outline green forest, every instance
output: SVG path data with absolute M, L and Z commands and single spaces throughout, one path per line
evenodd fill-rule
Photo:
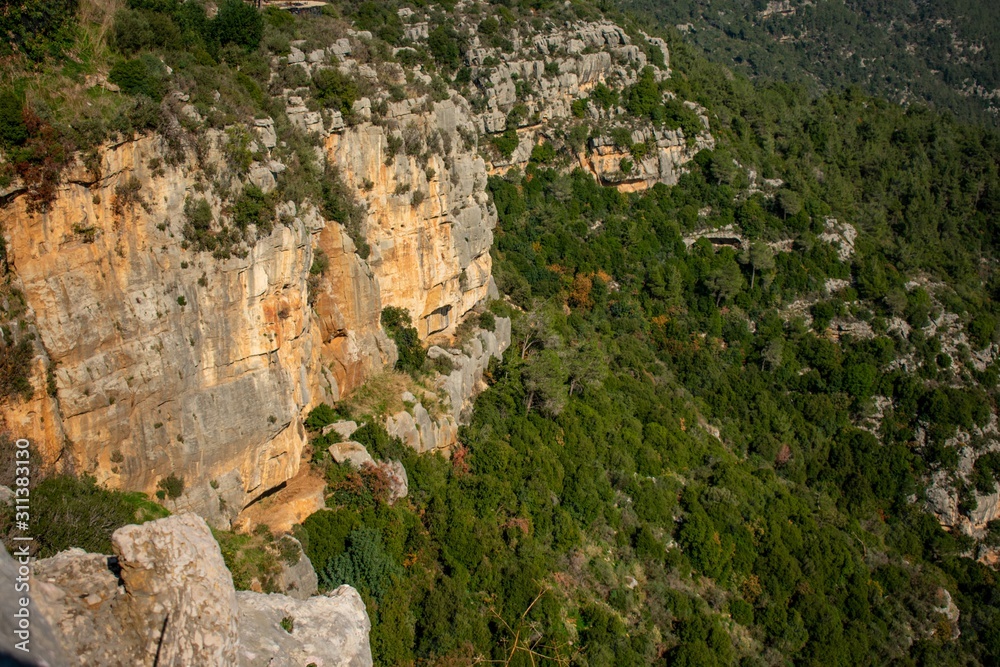
M 615 9 L 626 9 L 669 29 L 678 29 L 710 59 L 752 77 L 799 83 L 813 90 L 838 90 L 858 84 L 869 94 L 904 103 L 921 102 L 976 123 L 997 124 L 998 112 L 995 92 L 1000 86 L 1000 40 L 1000 6 L 974 0 L 825 0 L 817 3 L 806 0 L 629 0 Z
M 489 177 L 488 189 L 499 218 L 492 255 L 501 297 L 477 318 L 485 329 L 499 316 L 513 319 L 512 345 L 489 369 L 488 384 L 450 457 L 417 454 L 387 434 L 372 414 L 348 414 L 348 405 L 320 406 L 306 422 L 319 447 L 330 444 L 321 427 L 346 416 L 366 423 L 352 436 L 377 458 L 403 461 L 410 495 L 392 505 L 382 476 L 315 457 L 328 483 L 328 506 L 295 529 L 326 591 L 350 583 L 367 603 L 375 665 L 763 666 L 768 665 L 1000 665 L 1000 587 L 995 570 L 977 559 L 980 547 L 1000 547 L 1000 524 L 981 541 L 946 531 L 925 507 L 929 477 L 942 471 L 961 481 L 956 434 L 980 434 L 997 410 L 998 363 L 977 367 L 973 358 L 1000 339 L 1000 136 L 976 103 L 929 89 L 920 101 L 901 106 L 889 86 L 848 75 L 821 85 L 771 74 L 814 56 L 807 48 L 744 71 L 673 28 L 684 2 L 673 13 L 653 6 L 670 48 L 671 78 L 657 84 L 647 75 L 621 94 L 628 111 L 665 128 L 695 123 L 681 104 L 643 103 L 649 85 L 707 108 L 716 148 L 698 152 L 677 185 L 628 194 L 598 184 L 564 148 L 541 143 L 528 166 Z M 241 3 L 225 2 L 211 22 L 189 3 L 141 1 L 125 17 L 140 22 L 172 17 L 177 44 L 190 36 L 197 48 L 173 62 L 179 74 L 222 88 L 219 116 L 267 108 L 265 43 L 280 41 L 297 19 L 275 12 L 248 15 Z M 86 147 L 115 134 L 158 128 L 159 69 L 126 40 L 151 34 L 119 24 L 113 79 L 136 94 L 126 101 L 97 99 L 87 119 L 45 145 L 36 125 L 3 120 L 3 146 L 23 153 L 18 169 L 42 183 L 54 182 L 66 147 Z M 66 517 L 69 528 L 46 535 L 41 556 L 75 545 L 106 551 L 111 530 L 133 519 L 160 516 L 162 508 L 138 496 L 107 491 L 86 480 L 59 477 L 42 481 L 32 497 Z M 312 147 L 287 146 L 291 167 L 278 186 L 280 195 L 311 194 L 336 216 L 352 217 L 337 179 L 292 160 Z M 990 436 L 972 435 L 980 457 L 960 492 L 965 515 L 1000 481 L 1000 457 Z M 381 322 L 400 348 L 400 371 L 426 374 L 427 359 L 406 312 L 386 308 Z M 64 23 L 43 18 L 51 28 L 44 41 L 4 24 L 12 45 L 42 62 L 69 40 Z M 339 8 L 390 44 L 397 40 L 395 16 L 371 2 Z M 427 65 L 458 85 L 463 71 L 443 32 Z M 247 221 L 268 217 L 274 203 L 248 188 L 238 197 Z M 321 89 L 331 107 L 349 106 L 357 92 L 337 78 Z M 554 10 L 552 2 L 496 2 L 498 12 L 529 16 Z M 732 226 L 746 241 L 739 247 L 714 245 L 697 231 Z M 241 587 L 252 577 L 232 564 L 246 538 L 217 534 Z M 199 234 L 197 202 L 190 202 L 188 242 L 214 250 L 224 242 Z M 958 345 L 927 325 L 951 316 L 966 335 Z M 0 91 L 0 107 L 21 111 L 22 89 Z M 828 236 L 845 225 L 857 232 L 849 252 Z M 838 319 L 860 323 L 871 335 L 833 334 Z M 59 128 L 64 110 L 50 110 L 42 120 Z
M 416 456 L 372 428 L 357 437 L 375 453 L 404 460 L 412 484 L 408 508 L 380 503 L 371 483 L 355 496 L 332 495 L 333 512 L 316 513 L 303 526 L 310 556 L 328 587 L 351 582 L 367 597 L 377 661 L 389 665 L 428 660 L 454 665 L 479 655 L 523 665 L 994 664 L 1000 657 L 1000 601 L 994 571 L 970 558 L 972 540 L 947 533 L 920 506 L 926 474 L 958 463 L 949 437 L 987 423 L 996 395 L 997 367 L 980 371 L 941 352 L 941 341 L 918 330 L 942 308 L 923 288 L 904 288 L 910 276 L 927 276 L 948 286 L 934 295 L 968 324 L 973 348 L 985 347 L 994 338 L 998 136 L 916 107 L 905 109 L 852 92 L 815 98 L 784 84 L 755 87 L 688 53 L 674 85 L 710 108 L 718 124 L 720 148 L 702 154 L 678 186 L 628 196 L 600 186 L 587 174 L 533 165 L 489 181 L 500 222 L 494 254 L 501 290 L 511 298 L 490 308 L 515 320 L 514 340 L 451 460 Z M 735 222 L 752 241 L 747 252 L 681 242 L 708 206 L 712 226 Z M 858 226 L 857 253 L 846 261 L 817 237 L 831 216 Z M 851 279 L 851 285 L 811 305 L 812 323 L 782 316 L 783 305 L 818 292 L 829 278 Z M 870 324 L 876 335 L 866 340 L 832 339 L 823 332 L 832 317 L 848 314 Z M 732 167 L 734 161 L 787 181 L 776 196 L 747 195 L 746 172 Z M 861 427 L 876 396 L 893 400 L 876 433 Z M 962 614 L 956 626 L 943 614 L 942 588 L 950 590 Z M 915 373 L 894 368 L 892 361 L 907 355 L 922 361 Z M 794 239 L 794 251 L 775 255 L 765 241 Z M 907 338 L 887 329 L 894 317 L 915 327 Z M 995 489 L 994 467 L 983 466 L 978 484 Z M 926 447 L 914 444 L 917 429 L 927 431 Z

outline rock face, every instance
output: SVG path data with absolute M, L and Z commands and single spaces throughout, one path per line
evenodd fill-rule
M 185 198 L 193 189 L 196 170 L 188 163 L 154 176 L 146 166 L 163 148 L 155 136 L 109 148 L 103 155 L 102 179 L 89 183 L 67 178 L 48 214 L 29 213 L 19 197 L 4 212 L 11 267 L 20 283 L 41 342 L 33 401 L 8 407 L 8 424 L 40 446 L 43 458 L 95 476 L 105 485 L 154 492 L 158 481 L 174 472 L 185 479 L 185 492 L 173 509 L 193 508 L 223 526 L 250 500 L 296 474 L 305 437 L 299 413 L 330 393 L 338 394 L 336 373 L 325 382 L 323 354 L 336 347 L 343 379 L 357 376 L 394 358 L 394 349 L 378 328 L 377 284 L 356 266 L 356 256 L 330 251 L 331 276 L 318 287 L 328 293 L 334 280 L 339 292 L 318 303 L 315 317 L 307 306 L 307 283 L 315 236 L 339 237 L 339 225 L 329 224 L 309 210 L 258 241 L 245 257 L 221 260 L 183 248 L 178 241 Z M 116 210 L 117 191 L 136 178 L 144 205 Z M 338 329 L 326 325 L 344 311 L 353 312 L 357 325 L 338 348 Z M 46 391 L 46 372 L 51 370 L 54 392 Z M 367 311 L 351 311 L 360 302 Z
M 487 296 L 491 283 L 491 258 L 489 254 L 497 215 L 486 193 L 486 162 L 464 145 L 463 135 L 475 134 L 475 124 L 468 103 L 461 98 L 437 102 L 425 97 L 388 104 L 384 127 L 367 121 L 326 138 L 327 158 L 339 167 L 349 185 L 360 193 L 367 205 L 366 237 L 373 250 L 368 262 L 377 278 L 383 303 L 405 308 L 411 313 L 420 337 L 453 331 L 464 315 Z M 404 151 L 393 155 L 389 147 L 390 136 L 402 139 Z
M 662 130 L 655 128 L 643 128 L 632 133 L 633 144 L 643 143 L 656 147 L 641 159 L 636 159 L 632 152 L 615 145 L 614 141 L 607 137 L 595 137 L 588 141 L 589 152 L 583 153 L 579 157 L 581 166 L 592 173 L 599 181 L 607 185 L 613 185 L 623 192 L 632 192 L 645 190 L 657 183 L 676 184 L 683 171 L 683 165 L 692 159 L 700 150 L 714 148 L 714 140 L 708 132 L 709 126 L 707 117 L 702 113 L 698 113 L 705 130 L 688 142 L 681 130 Z M 627 173 L 622 170 L 623 160 L 632 165 Z
M 601 182 L 627 192 L 645 190 L 657 183 L 676 184 L 686 163 L 701 149 L 715 147 L 705 110 L 692 102 L 684 103 L 699 116 L 703 129 L 695 136 L 685 137 L 683 130 L 658 129 L 641 120 L 630 118 L 620 106 L 601 107 L 586 99 L 599 83 L 618 90 L 635 83 L 642 70 L 650 65 L 657 80 L 669 77 L 669 55 L 662 39 L 645 37 L 636 45 L 620 26 L 607 22 L 580 22 L 534 36 L 512 57 L 495 48 L 472 48 L 467 59 L 474 72 L 474 80 L 486 103 L 486 109 L 476 117 L 481 134 L 503 133 L 514 122 L 519 142 L 510 157 L 492 156 L 490 167 L 492 172 L 502 172 L 513 166 L 525 167 L 537 143 L 555 138 L 581 115 L 574 114 L 573 103 L 584 104 L 582 119 L 591 131 L 589 142 L 577 149 L 578 164 Z M 625 130 L 631 138 L 629 146 L 617 146 L 611 135 L 616 130 Z M 640 159 L 629 150 L 633 144 L 645 144 L 647 149 Z M 659 52 L 663 62 L 658 64 L 651 62 L 647 53 Z M 627 172 L 622 169 L 623 160 L 631 164 Z
M 492 359 L 500 359 L 511 342 L 511 321 L 507 318 L 496 318 L 495 332 L 478 330 L 462 350 L 447 350 L 433 345 L 428 351 L 428 356 L 433 359 L 443 358 L 449 360 L 453 370 L 447 375 L 439 376 L 438 383 L 446 398 L 444 402 L 444 413 L 433 418 L 422 403 L 414 400 L 412 410 L 405 410 L 388 417 L 386 427 L 389 434 L 399 438 L 407 445 L 419 452 L 445 450 L 457 443 L 458 425 L 467 418 L 472 405 L 472 399 L 485 388 L 484 375 Z
M 236 592 L 218 546 L 204 520 L 191 513 L 118 529 L 111 538 L 115 557 L 90 554 L 76 548 L 36 562 L 33 581 L 39 612 L 54 626 L 66 652 L 75 659 L 61 664 L 124 666 L 150 666 L 307 664 L 310 660 L 289 663 L 268 661 L 316 655 L 323 665 L 372 665 L 368 637 L 370 624 L 362 602 L 354 590 L 344 586 L 328 596 L 297 600 L 291 597 Z M 320 629 L 321 635 L 300 634 L 278 645 L 263 641 L 270 634 L 281 632 L 281 616 L 260 615 L 260 609 L 278 609 L 271 600 L 279 598 L 282 612 L 304 619 L 303 629 Z M 310 643 L 310 637 L 322 639 L 324 646 L 317 652 Z
M 35 667 L 60 667 L 71 664 L 52 626 L 39 610 L 33 590 L 23 591 L 15 587 L 22 583 L 16 579 L 26 576 L 26 572 L 20 572 L 20 567 L 28 567 L 18 562 L 8 554 L 4 548 L 0 548 L 0 585 L 8 593 L 0 597 L 0 665 L 19 665 Z M 30 635 L 19 636 L 15 633 L 21 630 L 17 615 L 21 610 L 20 601 L 24 593 L 28 593 L 28 617 L 30 624 Z M 21 644 L 25 639 L 29 640 L 27 644 Z
M 114 533 L 112 541 L 116 559 L 75 549 L 35 563 L 35 577 L 40 583 L 40 607 L 45 616 L 58 628 L 68 653 L 77 657 L 80 665 L 146 665 L 235 664 L 238 643 L 236 594 L 216 542 L 204 521 L 191 513 L 151 522 L 142 526 L 125 526 Z
M 297 540 L 289 535 L 285 535 L 279 539 L 292 542 L 298 549 L 298 559 L 294 564 L 289 564 L 282 560 L 281 564 L 282 568 L 278 576 L 277 585 L 279 591 L 283 591 L 288 596 L 300 600 L 305 600 L 316 594 L 318 590 L 318 577 L 310 560 Z
M 332 66 L 365 85 L 350 114 L 317 107 L 308 86 L 281 91 L 290 123 L 313 138 L 318 159 L 339 172 L 348 192 L 364 206 L 361 222 L 325 220 L 309 197 L 278 203 L 272 232 L 257 235 L 246 251 L 222 259 L 192 247 L 184 202 L 204 197 L 216 222 L 232 215 L 233 194 L 249 184 L 279 194 L 288 124 L 260 117 L 222 131 L 205 127 L 179 159 L 163 162 L 173 144 L 154 134 L 103 147 L 96 163 L 80 160 L 64 175 L 47 212 L 32 211 L 14 183 L 0 202 L 12 286 L 23 294 L 24 312 L 8 322 L 16 340 L 33 339 L 32 398 L 2 407 L 7 427 L 34 442 L 48 467 L 93 475 L 106 486 L 154 493 L 171 474 L 183 479 L 183 494 L 166 502 L 173 511 L 194 510 L 218 527 L 229 527 L 241 511 L 297 474 L 307 436 L 301 418 L 319 402 L 340 400 L 397 358 L 395 346 L 380 327 L 381 309 L 392 305 L 408 310 L 420 336 L 450 358 L 457 369 L 441 384 L 448 397 L 442 411 L 420 404 L 391 418 L 390 428 L 421 452 L 453 445 L 459 422 L 481 384 L 484 366 L 506 346 L 500 331 L 492 344 L 484 337 L 460 354 L 448 351 L 461 320 L 496 294 L 489 252 L 498 215 L 486 190 L 489 174 L 527 164 L 534 146 L 590 124 L 593 141 L 575 148 L 577 163 L 602 181 L 628 191 L 676 181 L 686 159 L 713 142 L 706 128 L 695 137 L 656 128 L 616 107 L 585 101 L 600 83 L 619 90 L 636 82 L 644 66 L 656 63 L 656 80 L 669 76 L 665 46 L 655 38 L 632 38 L 614 24 L 580 22 L 532 35 L 511 35 L 508 53 L 482 44 L 470 23 L 472 87 L 468 99 L 419 67 L 407 72 L 397 63 L 363 63 L 365 33 L 351 31 L 325 48 L 293 48 L 287 59 L 272 59 L 272 75 L 289 66 L 311 74 Z M 627 175 L 621 172 L 625 149 L 606 138 L 624 129 L 647 149 Z M 252 158 L 244 175 L 232 171 L 226 143 L 243 133 Z M 480 136 L 515 131 L 518 147 L 508 159 Z M 427 23 L 412 15 L 408 34 L 418 42 L 427 39 Z M 326 270 L 313 273 L 319 259 Z

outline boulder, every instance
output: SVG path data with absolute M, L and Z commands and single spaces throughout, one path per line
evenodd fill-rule
M 405 469 L 401 462 L 393 460 L 378 463 L 378 465 L 387 475 L 390 482 L 390 493 L 389 500 L 390 504 L 408 495 L 408 477 Z
M 4 592 L 0 597 L 0 665 L 22 665 L 26 667 L 55 667 L 71 664 L 53 628 L 38 606 L 38 582 L 30 582 L 31 588 L 27 591 L 17 591 L 18 578 L 24 576 L 18 569 L 23 566 L 9 555 L 4 547 L 0 546 L 0 586 Z M 19 630 L 19 621 L 15 616 L 22 608 L 19 604 L 23 596 L 30 602 L 26 608 L 30 621 L 30 629 L 29 644 L 17 646 L 23 640 L 14 633 Z
M 348 440 L 359 427 L 357 423 L 353 421 L 344 421 L 342 420 L 326 426 L 321 431 L 322 435 L 326 435 L 331 432 L 337 432 L 343 440 Z
M 300 542 L 289 534 L 280 538 L 281 542 L 290 544 L 295 547 L 297 554 L 292 563 L 281 561 L 281 570 L 277 578 L 278 589 L 288 596 L 300 600 L 304 600 L 316 594 L 318 590 L 318 577 L 309 558 L 305 553 Z
M 270 149 L 276 147 L 277 137 L 273 119 L 270 118 L 254 119 L 254 127 L 258 137 L 265 148 Z
M 238 593 L 240 641 L 239 664 L 243 667 L 302 667 L 312 663 L 319 667 L 370 667 L 373 663 L 368 638 L 371 626 L 363 602 L 357 592 L 349 586 L 342 586 L 324 595 L 302 600 L 279 594 L 266 595 L 247 592 Z
M 158 665 L 218 665 L 235 663 L 239 638 L 236 620 L 236 600 L 231 573 L 227 569 L 217 542 L 204 520 L 193 514 L 184 514 L 142 524 L 122 527 L 112 535 L 112 547 L 117 557 L 126 594 L 127 615 L 118 615 L 132 620 L 132 631 L 139 637 L 141 650 L 132 664 L 154 662 Z
M 374 460 L 363 445 L 354 441 L 347 441 L 331 445 L 328 450 L 332 458 L 338 463 L 350 462 L 354 467 L 359 469 L 367 464 L 374 465 Z
M 180 667 L 194 664 L 213 665 L 236 664 L 238 639 L 235 590 L 218 545 L 204 520 L 191 513 L 118 529 L 112 536 L 113 557 L 88 553 L 75 548 L 35 563 L 36 600 L 43 615 L 56 627 L 64 649 L 85 665 L 130 666 L 165 665 Z
M 264 193 L 268 193 L 274 190 L 276 186 L 276 181 L 270 167 L 254 161 L 250 166 L 248 174 L 248 180 L 254 185 L 261 189 Z
M 286 566 L 278 580 L 289 595 L 268 595 L 236 591 L 217 543 L 204 520 L 191 513 L 118 529 L 112 536 L 113 557 L 73 549 L 34 563 L 32 620 L 32 660 L 16 664 L 41 665 L 100 665 L 110 667 L 151 667 L 300 665 L 368 667 L 373 664 L 368 639 L 370 623 L 362 601 L 355 591 L 346 585 L 323 597 L 308 597 L 316 588 L 316 574 L 297 541 L 300 559 Z M 16 564 L 4 553 L 0 559 L 0 582 L 16 577 Z M 3 613 L 0 625 L 13 616 L 8 610 L 12 596 L 0 596 Z M 295 626 L 290 633 L 280 625 L 287 616 Z M 10 649 L 0 642 L 0 658 Z M 77 658 L 72 662 L 63 657 L 62 652 Z M 3 642 L 13 635 L 5 631 Z

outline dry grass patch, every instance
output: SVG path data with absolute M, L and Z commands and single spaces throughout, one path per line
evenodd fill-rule
M 403 402 L 402 394 L 407 391 L 413 394 L 434 420 L 446 412 L 441 392 L 435 387 L 429 386 L 422 381 L 415 380 L 407 373 L 395 370 L 386 370 L 371 377 L 351 395 L 341 402 L 356 421 L 368 416 L 384 418 L 404 410 L 409 410 L 413 407 Z M 427 378 L 426 382 L 430 382 L 432 378 Z
M 383 417 L 397 413 L 406 408 L 400 395 L 407 390 L 415 394 L 416 384 L 408 374 L 394 370 L 386 370 L 371 377 L 348 398 L 342 402 L 347 407 L 352 415 L 359 417 L 370 415 L 377 417 Z

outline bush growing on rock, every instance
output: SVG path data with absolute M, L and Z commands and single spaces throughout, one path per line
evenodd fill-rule
M 0 142 L 5 146 L 16 146 L 24 143 L 28 137 L 28 132 L 23 119 L 23 102 L 13 91 L 5 90 L 0 93 Z
M 89 552 L 111 554 L 111 536 L 114 531 L 127 524 L 140 523 L 170 515 L 166 509 L 150 500 L 144 493 L 112 491 L 99 486 L 93 477 L 76 478 L 67 474 L 42 479 L 31 491 L 31 532 L 34 539 L 32 545 L 35 557 L 46 558 L 73 547 L 79 547 Z M 6 528 L 13 525 L 13 508 L 0 503 L 0 524 Z M 9 551 L 18 543 L 11 541 L 8 532 L 3 539 Z
M 343 74 L 337 69 L 325 68 L 327 69 L 319 69 L 312 74 L 311 81 L 316 92 L 315 99 L 326 107 L 338 110 L 345 114 L 351 113 L 352 106 L 359 96 L 357 86 L 352 78 Z
M 341 419 L 342 417 L 339 410 L 326 403 L 321 403 L 310 411 L 304 423 L 306 427 L 311 430 L 318 430 Z
M 336 221 L 343 225 L 356 248 L 357 253 L 362 259 L 366 259 L 370 253 L 370 247 L 364 234 L 363 225 L 366 213 L 365 209 L 334 168 L 327 168 L 322 179 L 321 186 L 323 209 L 324 214 L 328 219 Z
M 183 494 L 184 486 L 184 479 L 172 473 L 161 480 L 156 484 L 158 489 L 157 494 L 160 499 L 169 498 L 173 500 L 178 498 Z
M 7 398 L 20 398 L 25 401 L 32 397 L 34 390 L 30 381 L 31 370 L 31 362 L 35 355 L 34 345 L 26 336 L 15 342 L 8 342 L 7 335 L 0 337 L 0 397 Z
M 0 46 L 0 55 L 7 56 L 22 54 L 33 60 L 41 60 L 47 56 L 56 53 L 70 44 L 76 16 L 80 0 L 53 0 L 39 3 L 35 0 L 12 0 L 4 4 L 4 9 L 0 14 L 0 33 L 5 37 Z
M 231 219 L 238 229 L 245 232 L 250 225 L 255 225 L 258 235 L 267 235 L 273 229 L 274 203 L 260 188 L 249 183 L 243 189 L 232 206 Z
M 238 590 L 253 590 L 257 588 L 266 593 L 279 592 L 277 583 L 281 568 L 281 562 L 290 558 L 290 554 L 286 556 L 280 542 L 276 541 L 266 526 L 260 525 L 250 534 L 213 530 L 213 535 L 219 544 L 226 566 L 232 574 L 234 587 Z
M 331 559 L 320 574 L 320 582 L 323 587 L 331 589 L 343 584 L 351 585 L 364 595 L 369 596 L 379 602 L 387 592 L 393 581 L 403 573 L 401 566 L 386 552 L 380 531 L 364 528 L 352 531 L 345 539 L 346 551 Z
M 355 24 L 359 30 L 367 30 L 391 45 L 398 45 L 404 34 L 401 20 L 393 8 L 382 3 L 369 0 L 358 5 L 355 17 Z
M 509 159 L 517 148 L 519 143 L 518 135 L 514 126 L 509 125 L 502 134 L 491 137 L 491 141 L 497 150 L 505 159 Z
M 406 309 L 391 306 L 383 309 L 381 316 L 381 323 L 386 332 L 396 343 L 398 352 L 397 369 L 413 374 L 419 373 L 426 357 L 426 352 L 421 344 L 417 331 L 412 325 L 410 314 Z
M 412 453 L 399 439 L 389 435 L 384 425 L 372 419 L 352 434 L 351 439 L 365 446 L 369 453 L 377 459 L 386 460 L 394 459 L 399 460 L 405 460 Z

